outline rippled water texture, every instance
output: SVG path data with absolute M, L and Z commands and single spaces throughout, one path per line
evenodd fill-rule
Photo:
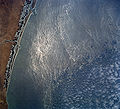
M 118 0 L 39 0 L 36 7 L 37 15 L 32 15 L 29 21 L 23 36 L 21 49 L 18 56 L 16 60 L 15 67 L 13 72 L 10 86 L 8 94 L 9 109 L 120 109 L 120 1 Z

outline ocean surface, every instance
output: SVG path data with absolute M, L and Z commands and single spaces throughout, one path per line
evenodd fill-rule
M 15 63 L 11 78 L 10 86 L 8 90 L 8 97 L 9 109 L 120 109 L 120 1 L 118 0 L 38 0 L 36 6 L 36 12 L 34 11 L 27 25 L 22 38 L 21 47 Z

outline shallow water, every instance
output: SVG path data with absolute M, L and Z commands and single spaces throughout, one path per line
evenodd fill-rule
M 120 2 L 117 0 L 92 0 L 94 1 L 88 0 L 38 0 L 37 7 L 36 5 L 37 14 L 31 16 L 24 33 L 19 54 L 17 57 L 15 65 L 11 79 L 11 81 L 8 93 L 8 97 L 9 109 L 119 109 L 120 107 L 120 53 L 120 13 Z

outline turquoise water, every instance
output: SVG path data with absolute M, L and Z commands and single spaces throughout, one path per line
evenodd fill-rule
M 13 72 L 12 74 L 10 86 L 8 92 L 8 97 L 9 109 L 119 109 L 120 107 L 120 43 L 120 34 L 119 30 L 120 26 L 120 13 L 119 15 L 120 7 L 119 9 L 120 2 L 117 0 L 109 0 L 109 2 L 106 0 L 73 0 L 39 0 L 36 7 L 37 15 L 32 15 L 29 21 L 25 30 L 21 44 L 21 48 L 16 60 Z

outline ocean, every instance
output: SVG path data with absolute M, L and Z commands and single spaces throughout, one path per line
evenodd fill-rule
M 7 95 L 9 96 L 7 98 L 9 106 L 9 109 L 120 109 L 120 1 L 118 0 L 53 0 L 38 0 L 36 6 L 36 13 L 34 12 L 30 18 L 28 22 L 25 30 L 23 36 L 19 53 L 16 60 L 12 74 L 10 84 Z

